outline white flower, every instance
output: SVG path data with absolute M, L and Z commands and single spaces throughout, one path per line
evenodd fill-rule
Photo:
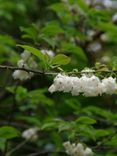
M 97 96 L 102 93 L 100 85 L 101 83 L 99 79 L 99 78 L 94 75 L 90 77 L 90 78 L 86 76 L 82 76 L 81 79 L 82 85 L 82 89 L 83 95 L 88 97 L 93 96 Z
M 81 79 L 77 77 L 73 77 L 72 80 L 73 86 L 72 87 L 72 91 L 71 92 L 73 96 L 75 96 L 79 95 L 82 89 L 82 84 Z
M 90 43 L 88 46 L 88 51 L 96 52 L 101 50 L 102 49 L 102 45 L 98 42 L 92 42 L 94 43 Z
M 92 37 L 97 33 L 93 30 L 87 30 L 87 35 L 91 37 Z
M 109 78 L 104 78 L 102 81 L 102 85 L 103 93 L 110 94 L 116 93 L 115 92 L 117 89 L 116 79 L 111 77 L 107 77 Z
M 41 52 L 44 54 L 46 54 L 50 56 L 50 57 L 54 57 L 55 55 L 55 53 L 51 50 L 42 49 Z
M 107 8 L 111 8 L 112 6 L 112 1 L 110 0 L 103 0 L 103 5 Z
M 108 9 L 108 8 L 112 8 L 113 6 L 113 1 L 109 0 L 83 0 L 89 5 L 100 5 L 101 7 L 102 3 L 104 7 Z
M 22 67 L 27 68 L 27 65 L 24 60 L 22 60 L 22 59 L 18 61 L 17 64 L 19 68 L 24 68 Z
M 117 14 L 116 12 L 112 18 L 112 20 L 114 23 L 117 22 Z
M 59 91 L 68 92 L 72 91 L 73 83 L 72 81 L 72 77 L 66 76 L 59 74 L 55 77 L 54 82 L 54 84 L 49 87 L 49 91 L 52 93 L 56 91 Z
M 12 75 L 14 79 L 18 79 L 22 81 L 23 80 L 30 79 L 32 75 L 32 74 L 22 70 L 15 70 Z
M 85 156 L 84 153 L 84 148 L 82 144 L 80 143 L 76 144 L 76 145 L 73 151 L 74 151 L 74 156 Z
M 60 74 L 58 74 L 54 80 L 54 85 L 55 85 L 57 90 L 60 91 L 64 91 L 64 86 L 65 80 L 65 76 L 64 76 Z
M 68 140 L 67 142 L 64 142 L 63 145 L 65 147 L 66 151 L 67 154 L 72 155 L 73 155 L 74 151 L 72 150 L 75 148 L 75 144 L 71 144 Z
M 87 30 L 87 33 L 86 31 L 88 39 L 90 40 L 95 36 L 96 32 L 97 31 L 91 30 Z
M 106 42 L 110 41 L 109 40 L 109 38 L 108 34 L 102 34 L 100 37 L 101 41 Z
M 73 84 L 72 83 L 71 79 L 73 79 L 71 77 L 59 74 L 58 74 L 54 80 L 54 84 L 55 86 L 58 91 L 70 92 L 72 89 Z
M 25 51 L 21 54 L 21 58 L 25 61 L 27 61 L 31 55 L 30 52 L 26 51 L 28 50 L 23 50 Z
M 67 154 L 73 156 L 91 156 L 93 153 L 91 149 L 90 148 L 86 148 L 85 150 L 84 146 L 80 143 L 77 144 L 73 143 L 71 144 L 68 140 L 68 142 L 63 143 L 63 145 L 65 148 Z
M 84 152 L 86 156 L 94 155 L 93 154 L 93 153 L 92 149 L 91 149 L 87 147 Z
M 117 1 L 115 0 L 116 1 L 112 1 L 112 5 L 111 8 L 116 9 L 117 9 Z
M 106 64 L 110 62 L 111 60 L 112 59 L 108 56 L 103 56 L 101 59 L 102 64 L 103 63 L 107 63 Z
M 34 141 L 38 139 L 38 133 L 37 135 L 38 129 L 39 128 L 30 128 L 26 130 L 22 133 L 22 137 L 26 139 L 27 140 Z
M 14 79 L 18 79 L 22 81 L 25 80 L 30 79 L 34 74 L 32 72 L 28 72 L 24 70 L 15 70 L 12 75 Z M 18 69 L 19 68 L 24 68 L 28 69 L 29 68 L 26 62 L 29 58 L 31 54 L 27 51 L 26 50 L 21 54 L 21 58 L 23 58 L 17 62 Z M 33 67 L 34 68 L 38 67 L 37 66 L 36 62 L 31 59 L 31 64 Z
M 71 92 L 73 85 L 73 78 L 75 77 L 64 76 L 64 92 Z
M 53 84 L 48 88 L 50 89 L 48 89 L 50 93 L 52 93 L 56 91 L 57 91 L 56 88 L 57 87 Z
M 84 1 L 87 5 L 91 5 L 91 2 L 93 1 L 89 0 L 84 0 Z

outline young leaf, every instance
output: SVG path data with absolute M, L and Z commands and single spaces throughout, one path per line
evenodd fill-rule
M 98 138 L 106 136 L 110 134 L 108 130 L 100 129 L 98 130 L 96 130 L 95 133 L 95 137 Z
M 51 22 L 49 23 L 44 27 L 43 27 L 41 31 L 42 33 L 43 34 L 48 37 L 55 36 L 62 33 L 63 35 L 64 31 L 59 25 L 57 22 Z
M 57 123 L 53 122 L 48 122 L 44 124 L 41 129 L 44 130 L 56 129 L 57 127 Z
M 23 33 L 22 38 L 28 38 L 34 40 L 32 41 L 36 41 L 38 37 L 38 31 L 35 25 L 33 23 L 31 26 L 27 27 L 20 27 L 20 29 Z
M 52 65 L 65 65 L 69 63 L 70 62 L 70 58 L 67 56 L 63 54 L 59 54 L 55 56 L 52 61 Z
M 95 124 L 96 122 L 97 121 L 93 119 L 88 117 L 81 117 L 76 120 L 77 124 Z
M 63 15 L 63 12 L 67 11 L 67 7 L 62 3 L 55 3 L 53 4 L 52 4 L 48 7 L 49 9 L 54 11 L 55 12 L 60 14 L 61 12 Z
M 11 139 L 19 136 L 19 131 L 16 131 L 18 130 L 13 127 L 9 126 L 4 126 L 0 128 L 0 138 L 9 139 Z
M 77 46 L 71 43 L 64 42 L 63 41 L 61 45 L 62 51 L 72 53 L 70 54 L 75 54 L 78 58 L 80 60 L 87 61 L 87 58 L 83 50 L 80 46 Z
M 115 146 L 116 148 L 117 144 L 117 135 L 115 135 L 110 139 L 112 140 L 109 140 L 106 144 L 108 145 Z
M 28 51 L 39 58 L 41 61 L 45 61 L 45 57 L 43 53 L 41 53 L 41 51 L 33 47 L 26 45 L 17 45 Z
M 78 6 L 82 9 L 83 13 L 87 14 L 85 13 L 88 12 L 89 10 L 89 8 L 83 0 L 77 0 L 77 2 Z
M 113 70 L 116 70 L 117 68 L 117 56 L 114 56 L 112 59 L 112 66 Z

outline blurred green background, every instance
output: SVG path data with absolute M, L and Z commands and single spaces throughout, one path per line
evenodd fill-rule
M 63 143 L 68 140 L 72 142 L 81 142 L 92 148 L 95 156 L 117 156 L 117 150 L 116 148 L 117 144 L 117 95 L 104 95 L 101 97 L 86 97 L 80 96 L 74 97 L 67 93 L 57 93 L 51 94 L 48 92 L 48 88 L 52 83 L 54 76 L 35 75 L 29 80 L 23 82 L 18 80 L 14 80 L 12 76 L 12 71 L 0 69 L 0 152 L 0 156 L 33 156 L 33 154 L 49 156 L 59 156 L 66 155 Z M 97 69 L 101 69 L 108 68 L 116 70 L 117 68 L 117 18 L 113 18 L 117 11 L 116 7 L 103 5 L 103 2 L 93 1 L 89 4 L 84 0 L 13 0 L 0 0 L 0 64 L 3 65 L 16 67 L 23 49 L 17 46 L 18 44 L 29 45 L 38 49 L 46 49 L 51 50 L 56 54 L 65 54 L 71 58 L 71 62 L 64 66 L 59 67 L 66 71 L 71 71 L 74 69 L 81 70 L 87 67 L 94 67 Z M 39 127 L 38 139 L 34 141 L 26 141 L 22 136 L 23 131 L 32 127 Z M 34 58 L 37 62 L 39 69 L 42 69 L 41 61 L 34 56 Z M 55 72 L 61 69 L 55 68 Z M 18 150 L 14 148 L 18 146 Z

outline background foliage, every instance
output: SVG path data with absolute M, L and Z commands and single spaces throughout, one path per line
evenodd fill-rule
M 115 156 L 117 153 L 117 115 L 116 111 L 117 105 L 117 95 L 109 96 L 105 95 L 101 97 L 91 98 L 80 96 L 74 97 L 69 94 L 55 93 L 51 95 L 48 91 L 48 88 L 55 76 L 36 75 L 30 80 L 22 82 L 18 80 L 13 80 L 11 71 L 0 69 L 0 73 L 1 77 L 0 82 L 0 147 L 1 155 L 5 155 L 7 154 L 15 156 L 30 156 L 31 153 L 42 153 L 39 155 L 66 155 L 63 146 L 63 142 L 69 140 L 73 142 L 82 142 L 93 149 L 95 156 Z M 70 71 L 74 69 L 82 70 L 85 67 L 91 67 L 102 68 L 108 65 L 110 68 L 117 69 L 117 55 L 116 51 L 117 47 L 117 28 L 116 23 L 113 23 L 112 18 L 113 15 L 116 11 L 116 9 L 103 9 L 99 10 L 94 7 L 88 6 L 81 0 L 69 0 L 69 5 L 63 1 L 55 0 L 30 0 L 30 2 L 27 0 L 0 0 L 0 64 L 7 65 L 16 66 L 17 62 L 20 58 L 23 49 L 27 49 L 37 55 L 36 50 L 47 49 L 51 49 L 59 57 L 50 63 L 48 58 L 39 57 L 34 56 L 38 64 L 38 68 L 46 71 L 53 69 L 58 72 L 60 71 L 60 67 L 66 71 Z M 31 127 L 38 127 L 39 129 L 38 136 L 40 137 L 35 141 L 27 141 L 21 136 L 22 132 Z M 98 52 L 88 48 L 93 42 L 99 42 L 102 47 Z M 94 30 L 96 34 L 92 37 L 87 34 L 87 30 Z M 108 40 L 104 42 L 101 38 L 102 33 L 108 35 Z M 71 58 L 70 64 L 68 58 L 63 55 L 64 54 Z M 14 148 L 20 145 L 22 146 L 17 149 Z M 46 65 L 43 64 L 44 60 Z M 37 48 L 32 50 L 31 48 Z M 106 65 L 102 65 L 103 62 Z

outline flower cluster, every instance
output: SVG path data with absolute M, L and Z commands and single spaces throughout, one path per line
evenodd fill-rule
M 105 78 L 101 80 L 96 76 L 94 75 L 82 74 L 82 75 L 79 79 L 79 77 L 68 76 L 60 74 L 59 74 L 55 77 L 54 82 L 50 87 L 49 90 L 52 93 L 57 91 L 70 92 L 71 92 L 72 95 L 75 96 L 79 95 L 80 93 L 87 97 L 93 97 L 104 94 L 104 93 L 112 95 L 117 89 L 116 79 L 111 77 Z
M 28 63 L 29 61 L 32 66 L 32 68 L 36 68 L 37 66 L 36 62 L 32 59 L 31 54 L 27 51 L 25 50 L 21 55 L 21 60 L 18 61 L 17 66 L 20 68 L 24 68 L 28 69 L 29 67 L 28 68 Z M 33 73 L 32 72 L 28 72 L 23 70 L 16 70 L 12 73 L 14 74 L 12 75 L 14 79 L 25 80 L 30 79 L 33 75 Z
M 38 133 L 37 135 L 38 129 L 39 128 L 30 128 L 26 130 L 22 133 L 22 137 L 26 139 L 27 140 L 34 141 L 38 139 Z
M 89 156 L 93 155 L 93 153 L 91 149 L 87 147 L 85 150 L 84 146 L 80 143 L 76 144 L 75 143 L 71 144 L 68 140 L 68 142 L 66 142 L 62 145 L 65 147 L 66 151 L 67 154 L 73 156 Z

